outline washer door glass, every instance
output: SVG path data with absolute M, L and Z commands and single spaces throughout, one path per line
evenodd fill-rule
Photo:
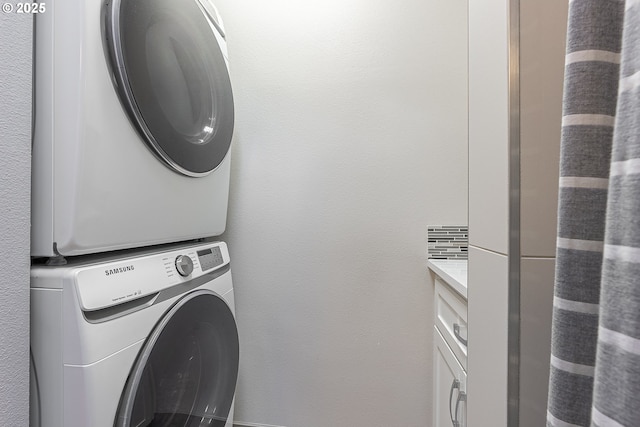
M 173 169 L 188 176 L 203 176 L 214 170 L 224 159 L 230 146 L 234 122 L 233 96 L 226 62 L 218 42 L 224 38 L 215 19 L 208 11 L 212 10 L 208 0 L 108 0 L 105 10 L 105 34 L 107 50 L 115 85 L 123 105 L 142 138 L 157 156 Z
M 239 346 L 236 325 L 232 312 L 222 299 L 210 291 L 200 290 L 187 295 L 172 307 L 160 321 L 146 342 L 130 374 L 121 399 L 115 422 L 116 427 L 168 426 L 175 427 L 215 426 L 224 427 L 232 405 L 238 372 Z

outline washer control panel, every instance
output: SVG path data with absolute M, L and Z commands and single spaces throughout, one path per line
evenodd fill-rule
M 222 242 L 216 242 L 192 246 L 161 253 L 154 253 L 144 256 L 123 259 L 78 269 L 76 273 L 76 286 L 81 308 L 86 311 L 93 311 L 156 293 L 172 286 L 192 280 L 223 267 L 229 263 L 229 254 L 226 244 Z
M 220 247 L 213 247 L 197 251 L 197 255 L 203 272 L 221 265 L 225 262 Z

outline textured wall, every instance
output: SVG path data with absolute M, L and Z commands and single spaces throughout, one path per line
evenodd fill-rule
M 224 237 L 230 245 L 241 345 L 241 370 L 236 405 L 236 420 L 239 425 L 274 425 L 291 427 L 424 426 L 431 424 L 432 364 L 432 287 L 426 268 L 427 224 L 465 224 L 467 219 L 466 1 L 311 0 L 305 1 L 217 0 L 226 25 L 237 110 L 228 230 Z
M 0 272 L 0 391 L 0 426 L 28 426 L 29 360 L 29 237 L 30 215 L 30 164 L 31 130 L 32 34 L 32 20 L 30 15 L 0 13 L 0 107 Z

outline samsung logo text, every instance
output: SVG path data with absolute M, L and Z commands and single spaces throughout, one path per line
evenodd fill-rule
M 108 276 L 116 274 L 124 273 L 129 271 L 133 271 L 134 269 L 134 265 L 129 265 L 127 266 L 114 268 L 105 270 L 105 275 Z

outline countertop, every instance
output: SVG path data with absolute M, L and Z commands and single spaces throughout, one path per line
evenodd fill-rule
M 429 269 L 431 270 L 466 300 L 467 298 L 467 260 L 439 259 L 429 259 L 427 264 Z

